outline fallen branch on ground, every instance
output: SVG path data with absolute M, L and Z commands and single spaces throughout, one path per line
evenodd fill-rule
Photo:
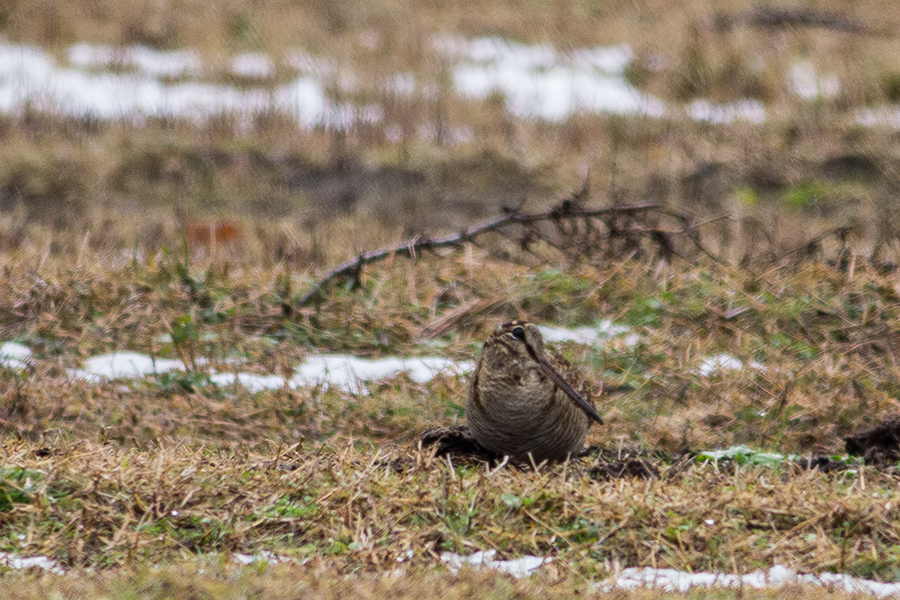
M 812 9 L 782 8 L 767 6 L 759 6 L 748 10 L 731 13 L 719 13 L 715 15 L 714 26 L 719 31 L 727 31 L 737 26 L 742 25 L 770 28 L 801 27 L 814 27 L 847 33 L 871 35 L 889 35 L 893 33 L 889 26 L 879 27 L 870 26 L 843 14 Z
M 503 214 L 455 233 L 433 238 L 418 236 L 389 247 L 366 252 L 335 267 L 311 287 L 296 303 L 302 307 L 320 294 L 327 285 L 343 280 L 353 280 L 356 284 L 365 265 L 394 256 L 414 258 L 420 253 L 450 247 L 458 248 L 488 233 L 498 233 L 514 239 L 508 230 L 512 227 L 523 227 L 525 231 L 518 236 L 519 243 L 524 249 L 537 238 L 562 251 L 567 249 L 537 228 L 538 224 L 553 223 L 564 240 L 570 242 L 579 224 L 583 224 L 588 240 L 581 248 L 591 248 L 595 242 L 622 240 L 627 249 L 636 249 L 641 240 L 650 240 L 665 260 L 677 254 L 671 235 L 684 235 L 703 253 L 717 261 L 722 262 L 701 245 L 697 229 L 701 224 L 696 224 L 692 218 L 663 208 L 659 204 L 651 203 L 591 209 L 582 207 L 578 193 L 571 198 L 565 199 L 552 209 L 544 212 L 529 213 L 516 209 L 509 209 Z M 648 222 L 649 215 L 673 218 L 681 224 L 681 229 L 665 229 Z M 595 220 L 606 226 L 602 233 L 595 227 Z

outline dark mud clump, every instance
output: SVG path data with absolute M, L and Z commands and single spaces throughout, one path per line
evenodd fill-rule
M 656 479 L 660 477 L 659 460 L 643 451 L 625 449 L 609 450 L 592 447 L 586 449 L 572 460 L 593 458 L 594 462 L 590 467 L 588 472 L 590 477 L 600 481 L 624 478 Z M 476 460 L 496 464 L 502 461 L 503 456 L 486 449 L 476 441 L 466 426 L 457 426 L 446 428 L 434 428 L 426 430 L 421 436 L 420 442 L 423 449 L 434 448 L 435 456 L 467 460 Z M 528 470 L 532 465 L 510 460 L 511 465 Z
M 802 469 L 811 471 L 816 469 L 822 473 L 837 472 L 843 471 L 855 467 L 855 465 L 851 465 L 843 462 L 831 460 L 828 456 L 816 456 L 808 458 L 800 458 L 793 462 Z
M 589 470 L 589 475 L 593 480 L 604 481 L 624 478 L 657 479 L 661 476 L 657 466 L 652 460 L 644 458 L 632 458 L 623 460 L 612 460 L 608 461 L 601 459 Z
M 581 457 L 592 457 L 594 461 L 588 473 L 591 478 L 598 481 L 604 481 L 627 478 L 652 479 L 659 479 L 661 475 L 660 467 L 666 465 L 667 475 L 673 466 L 682 462 L 668 454 L 644 448 L 607 448 L 592 446 L 581 453 Z
M 500 460 L 501 456 L 481 446 L 474 438 L 466 425 L 444 428 L 432 428 L 423 432 L 420 439 L 422 448 L 436 448 L 435 455 L 441 457 L 446 456 L 492 462 Z
M 900 457 L 900 419 L 890 419 L 869 430 L 844 437 L 846 452 L 851 455 L 864 457 L 867 462 L 879 465 L 897 462 Z

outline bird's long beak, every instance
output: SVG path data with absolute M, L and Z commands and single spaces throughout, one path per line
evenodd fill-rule
M 599 424 L 603 424 L 602 419 L 593 406 L 574 389 L 549 363 L 546 359 L 537 359 L 544 373 L 561 389 L 574 401 L 576 402 L 585 413 Z

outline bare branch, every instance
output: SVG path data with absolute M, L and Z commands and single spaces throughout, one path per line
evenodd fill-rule
M 873 35 L 890 35 L 894 33 L 890 25 L 882 26 L 874 26 L 866 24 L 840 13 L 810 9 L 784 8 L 768 6 L 758 6 L 749 10 L 732 13 L 719 13 L 715 15 L 714 25 L 717 30 L 723 32 L 740 25 L 754 26 L 765 28 L 811 27 L 826 29 L 847 33 Z
M 579 207 L 568 199 L 549 211 L 536 213 L 521 212 L 518 208 L 508 210 L 503 214 L 465 229 L 460 232 L 434 238 L 417 237 L 386 248 L 366 252 L 353 259 L 344 262 L 330 271 L 302 296 L 298 302 L 302 307 L 321 292 L 325 286 L 335 281 L 349 278 L 358 283 L 363 265 L 382 260 L 392 255 L 413 258 L 419 251 L 436 249 L 444 247 L 459 247 L 486 233 L 500 231 L 512 225 L 530 226 L 542 222 L 578 218 L 601 218 L 617 215 L 629 215 L 657 209 L 660 205 L 653 203 L 585 210 Z
M 699 253 L 720 264 L 727 264 L 706 247 L 701 237 L 701 229 L 722 219 L 731 218 L 727 215 L 717 216 L 698 222 L 695 216 L 678 212 L 654 203 L 587 209 L 583 204 L 587 190 L 587 178 L 583 188 L 547 211 L 531 213 L 521 211 L 521 204 L 515 208 L 505 208 L 502 214 L 452 234 L 435 237 L 418 235 L 393 246 L 366 252 L 335 267 L 310 288 L 297 302 L 301 307 L 322 293 L 325 287 L 338 281 L 350 281 L 355 289 L 361 284 L 364 265 L 396 256 L 414 258 L 425 251 L 435 251 L 441 248 L 459 248 L 467 244 L 478 245 L 480 237 L 490 233 L 499 235 L 540 260 L 544 260 L 532 247 L 532 242 L 539 241 L 559 252 L 583 257 L 602 252 L 608 257 L 618 259 L 641 254 L 648 244 L 664 261 L 671 261 L 673 257 L 690 260 L 676 242 L 680 240 L 688 242 Z M 838 227 L 827 231 L 773 258 L 770 267 L 796 256 L 816 252 L 827 237 L 838 236 L 846 254 L 848 227 Z M 747 255 L 742 263 L 750 260 Z

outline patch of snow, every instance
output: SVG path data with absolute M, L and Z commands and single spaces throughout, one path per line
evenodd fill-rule
M 837 76 L 833 74 L 820 75 L 812 63 L 804 60 L 791 65 L 787 74 L 787 85 L 791 93 L 805 100 L 812 100 L 835 97 L 840 91 L 840 82 Z
M 544 339 L 550 342 L 564 342 L 569 341 L 587 345 L 600 345 L 615 337 L 627 334 L 632 330 L 629 326 L 616 324 L 608 320 L 602 320 L 594 326 L 588 326 L 570 329 L 545 325 L 538 326 Z M 628 347 L 635 346 L 639 339 L 637 335 L 629 335 L 624 338 Z
M 669 592 L 686 592 L 694 588 L 732 588 L 747 587 L 757 589 L 776 588 L 789 584 L 808 584 L 826 587 L 830 590 L 838 589 L 851 594 L 869 594 L 882 598 L 900 594 L 900 583 L 883 583 L 843 574 L 828 573 L 818 574 L 800 574 L 781 565 L 775 565 L 767 571 L 757 571 L 743 575 L 707 573 L 689 573 L 672 569 L 638 568 L 627 568 L 617 575 L 598 584 L 598 588 L 607 592 L 617 589 L 628 590 L 651 588 L 657 588 Z
M 175 370 L 184 370 L 184 365 L 180 360 L 172 359 L 155 359 L 142 353 L 122 351 L 93 357 L 85 360 L 83 368 L 69 370 L 70 376 L 92 382 L 98 382 L 108 380 L 138 378 L 159 374 Z
M 481 100 L 495 93 L 501 94 L 510 113 L 520 117 L 562 121 L 582 112 L 593 113 L 635 114 L 660 118 L 673 112 L 662 100 L 640 91 L 625 79 L 625 69 L 634 56 L 628 45 L 576 49 L 568 52 L 561 51 L 547 44 L 526 45 L 495 37 L 469 40 L 440 35 L 433 43 L 439 53 L 455 61 L 452 72 L 455 89 L 462 95 Z M 692 119 L 718 124 L 726 124 L 738 121 L 761 123 L 766 120 L 766 110 L 761 102 L 748 99 L 721 105 L 698 99 L 683 108 Z M 828 79 L 821 82 L 822 93 L 831 92 L 835 82 Z
M 84 44 L 77 44 L 68 49 L 68 57 L 70 65 L 82 68 L 108 69 L 112 67 L 121 67 L 132 68 L 146 75 L 154 77 L 170 77 L 195 76 L 201 74 L 202 62 L 198 53 L 192 50 L 158 51 L 142 46 L 119 47 Z
M 216 386 L 224 386 L 239 385 L 243 387 L 251 393 L 255 393 L 268 390 L 275 390 L 286 386 L 286 381 L 284 377 L 276 375 L 260 375 L 249 373 L 217 373 L 215 372 L 210 375 L 210 379 Z
M 551 562 L 553 557 L 524 556 L 516 559 L 504 560 L 493 560 L 497 550 L 490 550 L 476 552 L 466 557 L 455 553 L 445 552 L 440 557 L 451 573 L 456 574 L 465 565 L 469 565 L 475 568 L 486 568 L 510 574 L 517 578 L 521 578 L 530 575 L 540 567 Z
M 18 569 L 39 568 L 55 574 L 64 574 L 65 570 L 55 561 L 45 556 L 24 557 L 14 554 L 0 552 L 0 564 L 11 569 Z
M 250 554 L 236 553 L 232 554 L 232 559 L 235 561 L 244 565 L 249 565 L 262 562 L 273 564 L 276 564 L 284 562 L 295 562 L 290 558 L 277 555 L 270 551 L 264 550 L 251 555 Z
M 275 75 L 275 68 L 271 59 L 265 54 L 257 52 L 239 54 L 232 59 L 232 72 L 237 75 L 245 77 L 264 78 L 268 78 Z
M 496 37 L 467 40 L 440 36 L 434 43 L 436 50 L 457 61 L 452 70 L 454 85 L 460 94 L 482 100 L 494 92 L 503 95 L 509 112 L 520 117 L 533 117 L 554 121 L 562 121 L 580 112 L 604 112 L 661 116 L 666 112 L 662 101 L 639 91 L 624 80 L 623 71 L 632 55 L 628 46 L 602 47 L 579 50 L 566 54 L 547 44 L 520 44 Z
M 364 390 L 361 382 L 383 379 L 395 376 L 405 371 L 414 382 L 423 383 L 432 380 L 437 373 L 446 370 L 454 370 L 461 373 L 471 371 L 475 366 L 470 362 L 459 362 L 437 357 L 365 359 L 344 355 L 313 355 L 298 367 L 293 378 L 289 382 L 292 387 L 319 385 L 333 386 L 354 393 L 359 393 Z
M 0 366 L 19 371 L 25 369 L 32 354 L 29 348 L 21 344 L 13 342 L 5 342 L 0 347 Z
M 195 74 L 200 68 L 199 57 L 191 51 L 161 53 L 140 47 L 118 48 L 82 45 L 72 46 L 69 54 L 70 64 L 77 68 L 59 68 L 48 54 L 35 46 L 0 44 L 0 112 L 14 114 L 32 108 L 67 116 L 140 121 L 148 117 L 168 117 L 201 120 L 221 114 L 250 115 L 272 109 L 283 111 L 295 118 L 301 126 L 313 127 L 322 123 L 330 107 L 321 84 L 316 80 L 303 75 L 282 86 L 241 89 L 232 86 L 190 81 L 167 83 L 159 78 Z M 236 68 L 257 72 L 263 68 L 259 57 L 244 56 L 236 59 Z M 134 73 L 84 70 L 89 67 L 111 67 L 115 65 L 134 67 Z M 365 106 L 361 111 L 364 120 L 377 120 L 381 117 Z M 339 107 L 341 111 L 347 112 L 347 107 Z
M 148 106 L 140 111 L 144 114 L 152 114 L 154 109 L 173 116 L 201 118 L 218 114 L 235 114 L 260 113 L 278 103 L 278 90 L 272 91 L 261 88 L 240 89 L 230 86 L 192 81 L 169 86 L 163 86 L 155 107 Z
M 719 354 L 704 359 L 696 370 L 696 372 L 705 377 L 710 375 L 719 370 L 740 370 L 744 367 L 742 361 L 728 354 Z
M 895 129 L 900 128 L 900 108 L 893 105 L 889 106 L 873 107 L 859 110 L 856 114 L 855 121 L 861 125 L 868 127 L 881 127 L 886 126 Z
M 597 68 L 608 73 L 614 73 L 623 74 L 626 68 L 633 58 L 633 53 L 628 45 L 622 44 L 617 46 L 611 46 L 580 49 L 572 51 L 572 60 L 580 63 L 592 65 Z
M 293 377 L 287 380 L 282 375 L 263 375 L 241 372 L 225 372 L 209 371 L 211 382 L 218 386 L 241 385 L 252 393 L 277 389 L 287 386 L 293 388 L 318 385 L 331 386 L 354 393 L 362 393 L 365 389 L 364 382 L 388 378 L 404 372 L 415 382 L 424 383 L 431 380 L 440 372 L 450 370 L 461 373 L 471 371 L 475 367 L 470 361 L 462 362 L 436 357 L 365 359 L 347 355 L 313 355 L 296 367 Z M 85 360 L 83 368 L 69 370 L 69 374 L 74 378 L 95 382 L 119 379 L 135 379 L 175 371 L 185 371 L 185 365 L 178 359 L 155 359 L 143 353 L 123 351 L 93 357 Z M 197 364 L 207 364 L 206 359 L 198 358 Z
M 67 65 L 58 65 L 52 56 L 35 46 L 0 43 L 0 112 L 15 113 L 32 108 L 66 116 L 141 121 L 155 116 L 204 120 L 224 113 L 244 117 L 243 124 L 259 112 L 274 110 L 292 115 L 301 126 L 312 128 L 323 124 L 345 130 L 357 122 L 375 123 L 383 121 L 383 107 L 374 105 L 358 106 L 330 101 L 324 89 L 331 86 L 348 93 L 360 89 L 360 74 L 349 68 L 339 69 L 334 59 L 314 56 L 299 50 L 286 53 L 279 60 L 299 71 L 299 77 L 283 85 L 246 88 L 197 81 L 204 73 L 203 61 L 197 50 L 159 51 L 141 46 L 110 46 L 79 44 L 69 47 Z M 613 113 L 662 117 L 681 110 L 635 88 L 625 78 L 626 67 L 634 57 L 628 45 L 563 50 L 547 44 L 522 44 L 496 37 L 468 39 L 438 36 L 433 44 L 438 54 L 451 61 L 450 75 L 457 94 L 481 100 L 495 93 L 500 95 L 512 115 L 560 122 L 580 113 Z M 718 105 L 700 99 L 683 108 L 691 118 L 719 124 L 737 121 L 762 122 L 767 117 L 763 105 L 753 99 Z M 802 96 L 834 94 L 838 91 L 837 79 L 817 77 L 808 64 L 798 62 L 791 76 L 796 93 Z M 276 75 L 275 61 L 265 53 L 253 52 L 232 56 L 229 68 L 238 75 L 263 79 Z M 385 78 L 385 90 L 407 97 L 419 92 L 426 99 L 438 94 L 436 86 L 416 83 L 415 76 L 405 71 Z M 467 143 L 471 134 L 458 139 L 445 135 L 452 143 Z
M 719 354 L 705 358 L 694 372 L 704 377 L 707 377 L 719 371 L 738 370 L 742 370 L 745 366 L 742 361 L 729 354 Z M 762 364 L 756 361 L 752 361 L 746 366 L 756 370 L 760 370 L 766 368 Z
M 285 85 L 277 88 L 275 96 L 276 104 L 284 109 L 290 114 L 302 125 L 310 127 L 322 122 L 328 105 L 323 88 L 319 82 L 307 77 L 302 76 Z
M 695 100 L 686 106 L 686 110 L 689 116 L 695 120 L 718 124 L 727 124 L 739 121 L 759 124 L 766 120 L 766 112 L 763 104 L 756 100 L 745 100 L 724 104 L 717 104 L 704 100 Z

